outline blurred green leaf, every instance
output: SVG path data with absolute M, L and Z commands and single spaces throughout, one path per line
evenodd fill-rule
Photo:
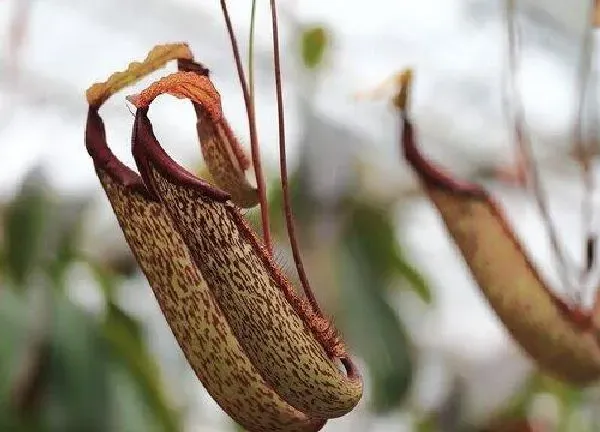
M 502 411 L 502 415 L 508 416 L 519 417 L 526 416 L 528 413 L 529 406 L 533 398 L 540 387 L 541 383 L 541 376 L 537 372 L 531 374 L 523 384 L 520 390 L 512 397 L 508 400 L 505 407 Z
M 325 28 L 318 26 L 314 26 L 307 29 L 302 33 L 301 44 L 302 59 L 305 66 L 310 69 L 314 69 L 320 65 L 323 59 L 326 48 L 329 42 L 329 35 Z
M 25 180 L 19 193 L 7 207 L 4 217 L 4 240 L 2 258 L 5 270 L 13 284 L 20 288 L 28 286 L 31 277 L 37 276 L 44 272 L 59 286 L 64 273 L 75 258 L 84 211 L 87 207 L 89 200 L 76 198 L 72 199 L 64 199 L 59 202 L 48 187 L 44 176 L 37 170 L 33 170 Z
M 418 296 L 427 304 L 431 304 L 432 300 L 432 295 L 428 285 L 424 278 L 413 266 L 409 264 L 406 258 L 399 253 L 396 257 L 395 267 L 400 275 L 413 289 Z
M 9 411 L 9 397 L 14 377 L 20 361 L 20 354 L 24 345 L 27 340 L 27 327 L 28 315 L 26 302 L 22 296 L 19 296 L 10 291 L 4 291 L 1 293 L 0 310 L 0 430 L 9 430 L 7 426 Z
M 495 419 L 491 424 L 487 425 L 483 428 L 476 428 L 476 432 L 535 432 L 541 430 L 545 430 L 536 426 L 526 417 L 519 418 L 515 417 L 511 418 L 507 417 Z
M 115 413 L 114 420 L 110 430 L 112 432 L 128 432 L 132 431 L 157 432 L 165 432 L 161 423 L 157 422 L 153 413 L 146 403 L 143 395 L 136 380 L 122 362 L 114 360 L 111 361 L 110 374 L 111 410 Z
M 111 302 L 119 275 L 100 266 L 89 263 L 109 305 L 106 322 L 100 322 L 85 313 L 64 295 L 67 269 L 81 257 L 78 250 L 79 234 L 88 200 L 79 198 L 57 201 L 38 172 L 34 170 L 24 183 L 21 192 L 3 210 L 2 250 L 0 256 L 10 283 L 20 288 L 21 292 L 0 290 L 0 429 L 27 432 L 126 431 L 139 430 L 180 431 L 177 417 L 167 405 L 158 378 L 158 370 L 144 344 L 139 326 Z M 36 405 L 27 405 L 27 416 L 12 411 L 15 376 L 21 371 L 33 344 L 32 324 L 40 320 L 29 303 L 31 295 L 39 291 L 23 287 L 39 288 L 49 295 L 50 323 L 44 328 L 48 331 L 47 357 L 34 388 Z M 115 405 L 116 398 L 124 405 Z
M 90 203 L 89 199 L 72 198 L 62 200 L 53 213 L 53 218 L 49 218 L 48 223 L 50 229 L 45 237 L 45 245 L 49 250 L 48 257 L 47 270 L 53 280 L 58 284 L 71 264 L 77 259 L 80 234 L 83 224 L 85 211 Z
M 43 423 L 52 431 L 94 431 L 103 432 L 110 429 L 111 418 L 108 387 L 108 366 L 107 347 L 94 320 L 74 305 L 63 295 L 55 291 L 54 298 L 55 306 L 53 312 L 54 324 L 52 330 L 53 338 L 51 348 L 47 393 L 44 400 Z
M 367 262 L 367 268 L 373 278 L 388 278 L 396 276 L 402 277 L 424 302 L 430 303 L 432 298 L 431 292 L 423 277 L 407 260 L 401 250 L 395 234 L 395 227 L 389 211 L 363 202 L 352 201 L 350 205 L 350 216 L 345 228 L 345 237 L 351 237 L 356 246 L 355 251 L 360 255 L 360 259 Z M 378 284 L 379 288 L 385 284 Z
M 168 403 L 159 380 L 160 375 L 159 370 L 154 360 L 144 345 L 141 331 L 137 322 L 112 303 L 109 303 L 107 315 L 103 327 L 103 333 L 107 342 L 111 347 L 111 351 L 115 360 L 119 361 L 130 374 L 139 388 L 142 397 L 153 414 L 157 422 L 162 425 L 162 430 L 175 432 L 180 430 L 179 420 L 177 415 Z
M 340 300 L 343 313 L 340 317 L 344 334 L 353 347 L 366 362 L 373 385 L 373 407 L 376 412 L 386 412 L 398 407 L 409 391 L 412 381 L 413 368 L 408 337 L 397 315 L 382 296 L 383 289 L 374 289 L 373 285 L 381 284 L 381 279 L 372 277 L 373 273 L 367 262 L 356 259 L 356 244 L 349 243 L 339 254 L 340 280 L 345 292 Z
M 437 432 L 437 427 L 436 420 L 434 416 L 429 415 L 422 419 L 418 421 L 414 427 L 415 432 Z
M 524 384 L 521 390 L 512 398 L 508 402 L 505 408 L 498 413 L 496 420 L 500 422 L 504 419 L 515 419 L 526 418 L 530 413 L 529 411 L 536 396 L 543 394 L 550 394 L 556 398 L 560 409 L 559 422 L 556 432 L 587 431 L 596 430 L 588 426 L 578 416 L 581 412 L 582 403 L 585 399 L 584 395 L 580 389 L 569 385 L 558 380 L 539 371 L 534 371 Z M 488 428 L 491 430 L 502 430 L 500 429 Z
M 116 289 L 117 291 L 117 283 L 120 276 L 105 266 L 88 259 L 82 258 L 83 263 L 87 266 L 103 294 L 107 304 L 112 304 L 114 300 Z
M 559 402 L 561 411 L 559 424 L 557 430 L 559 432 L 566 432 L 576 430 L 586 430 L 585 425 L 580 424 L 577 429 L 574 428 L 573 420 L 578 411 L 584 399 L 584 397 L 580 389 L 569 385 L 543 373 L 540 373 L 537 380 L 537 391 L 541 393 L 544 392 L 552 394 Z
M 27 285 L 28 279 L 39 262 L 44 252 L 44 236 L 47 225 L 47 215 L 50 204 L 43 178 L 39 172 L 34 171 L 27 177 L 18 194 L 8 206 L 4 215 L 4 259 L 5 271 L 16 286 L 22 289 Z
M 312 222 L 316 213 L 315 208 L 315 202 L 308 193 L 301 173 L 297 170 L 289 175 L 288 184 L 291 202 L 294 218 L 301 235 L 301 230 Z M 269 182 L 267 202 L 269 203 L 269 209 L 270 227 L 274 237 L 284 238 L 287 243 L 287 234 L 283 209 L 283 195 L 280 182 L 278 181 Z M 258 232 L 262 232 L 260 210 L 259 206 L 246 210 L 244 215 L 253 228 Z
M 42 405 L 25 418 L 16 418 L 9 408 L 9 397 L 15 373 L 22 361 L 22 353 L 29 340 L 28 330 L 32 316 L 25 298 L 7 291 L 3 293 L 0 305 L 0 430 L 8 430 L 40 432 L 119 431 L 180 431 L 177 418 L 164 401 L 163 391 L 158 382 L 159 373 L 143 342 L 140 328 L 137 323 L 115 306 L 110 304 L 107 323 L 97 322 L 74 305 L 58 290 L 52 290 L 52 311 L 51 342 L 47 367 L 44 372 Z

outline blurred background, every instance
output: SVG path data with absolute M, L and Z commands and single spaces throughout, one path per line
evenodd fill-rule
M 325 310 L 335 319 L 363 371 L 367 389 L 360 406 L 346 417 L 328 422 L 325 431 L 600 431 L 593 415 L 599 394 L 570 388 L 540 373 L 509 337 L 477 289 L 430 203 L 426 200 L 398 150 L 398 120 L 389 102 L 391 91 L 378 99 L 360 97 L 406 66 L 416 69 L 413 110 L 423 151 L 461 177 L 485 183 L 503 205 L 520 238 L 557 292 L 561 291 L 546 234 L 532 198 L 519 187 L 512 134 L 503 91 L 507 76 L 506 25 L 502 0 L 372 0 L 365 2 L 302 0 L 280 0 L 286 118 L 295 210 L 309 277 Z M 218 0 L 107 0 L 100 2 L 69 0 L 0 0 L 0 427 L 1 431 L 234 431 L 236 427 L 207 395 L 187 364 L 123 238 L 83 144 L 86 110 L 85 88 L 142 57 L 156 44 L 186 40 L 197 58 L 208 66 L 221 94 L 226 115 L 244 145 L 248 144 L 245 112 Z M 518 80 L 537 159 L 561 241 L 577 263 L 581 261 L 581 175 L 572 153 L 571 139 L 576 109 L 578 67 L 589 1 L 523 0 L 517 1 L 523 48 Z M 293 274 L 280 209 L 276 116 L 268 3 L 259 1 L 255 60 L 258 126 L 280 263 Z M 195 117 L 188 103 L 161 97 L 153 106 L 151 117 L 160 141 L 177 160 L 199 173 L 203 168 L 195 131 Z M 132 117 L 124 97 L 163 74 L 165 70 L 112 99 L 100 110 L 107 127 L 109 145 L 121 160 L 134 167 L 129 148 Z M 245 58 L 250 20 L 250 1 L 229 2 Z

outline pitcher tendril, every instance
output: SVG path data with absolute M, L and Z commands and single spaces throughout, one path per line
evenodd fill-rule
M 508 42 L 508 55 L 509 85 L 512 103 L 510 108 L 514 129 L 514 137 L 519 152 L 526 168 L 526 183 L 532 190 L 538 209 L 540 213 L 558 265 L 557 271 L 563 285 L 568 289 L 576 304 L 580 304 L 580 294 L 576 288 L 576 283 L 573 278 L 573 265 L 563 251 L 554 225 L 552 221 L 548 206 L 540 180 L 538 168 L 533 156 L 533 152 L 527 132 L 524 109 L 518 94 L 516 76 L 519 66 L 517 55 L 518 44 L 517 39 L 517 29 L 515 21 L 515 0 L 506 0 L 505 8 Z
M 254 88 L 254 58 L 255 36 L 256 14 L 256 0 L 252 0 L 251 10 L 250 25 L 248 44 L 248 77 L 250 97 L 253 105 L 255 101 Z
M 279 144 L 280 162 L 280 171 L 283 201 L 283 208 L 289 240 L 297 272 L 305 294 L 314 311 L 320 316 L 324 316 L 312 290 L 303 265 L 298 243 L 291 205 L 287 168 L 285 125 L 285 118 L 282 90 L 280 55 L 278 31 L 278 25 L 276 5 L 276 0 L 270 0 L 271 10 L 272 31 L 273 43 L 273 52 L 276 90 L 278 117 Z
M 572 139 L 575 156 L 581 167 L 584 190 L 584 194 L 581 205 L 582 217 L 584 262 L 580 274 L 580 283 L 585 286 L 584 290 L 597 289 L 598 277 L 593 277 L 593 270 L 597 263 L 595 258 L 596 250 L 596 240 L 593 227 L 594 221 L 594 206 L 593 197 L 596 188 L 594 175 L 591 164 L 593 150 L 589 148 L 599 139 L 595 127 L 591 136 L 591 141 L 587 146 L 584 134 L 584 117 L 587 101 L 594 100 L 593 79 L 592 69 L 594 60 L 594 31 L 595 27 L 597 2 L 588 2 L 588 20 L 586 24 L 580 55 L 579 73 L 576 120 L 573 128 Z
M 254 99 L 250 93 L 246 80 L 237 41 L 228 10 L 226 0 L 220 0 L 221 6 L 227 29 L 235 62 L 239 80 L 242 90 L 248 119 L 252 161 L 254 169 L 260 204 L 261 222 L 263 234 L 263 239 L 268 252 L 272 255 L 273 249 L 268 210 L 268 202 L 266 192 L 266 187 L 258 142 L 255 110 Z

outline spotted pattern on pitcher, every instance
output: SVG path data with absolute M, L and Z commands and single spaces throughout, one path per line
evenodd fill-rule
M 208 284 L 234 332 L 251 360 L 268 383 L 289 403 L 301 411 L 317 417 L 337 417 L 348 413 L 358 402 L 362 394 L 362 382 L 358 379 L 348 379 L 329 358 L 323 347 L 284 295 L 284 288 L 275 281 L 272 274 L 260 257 L 255 245 L 241 230 L 237 219 L 241 218 L 236 207 L 230 202 L 218 202 L 195 189 L 170 181 L 149 162 L 150 177 L 155 190 L 170 213 Z
M 174 230 L 171 222 L 162 206 L 117 182 L 101 169 L 97 168 L 97 172 L 127 240 L 153 290 L 162 311 L 186 357 L 200 380 L 217 403 L 236 421 L 250 431 L 294 431 L 303 432 L 320 430 L 324 420 L 310 419 L 287 404 L 271 389 L 251 363 L 243 349 L 232 333 L 230 327 L 197 268 L 192 264 L 188 250 L 178 233 Z

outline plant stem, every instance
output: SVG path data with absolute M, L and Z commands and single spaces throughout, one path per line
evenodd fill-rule
M 252 0 L 251 13 L 250 29 L 249 36 L 248 69 L 248 73 L 249 91 L 252 104 L 254 105 L 254 101 L 255 97 L 254 92 L 254 52 L 255 32 L 256 10 L 256 0 Z
M 309 283 L 300 254 L 292 211 L 289 190 L 287 166 L 284 109 L 282 91 L 281 68 L 279 44 L 277 12 L 276 7 L 276 0 L 270 0 L 272 24 L 274 66 L 278 115 L 279 141 L 280 165 L 284 211 L 287 229 L 293 256 L 297 271 L 305 294 L 314 312 L 318 315 L 322 317 L 323 315 Z
M 249 124 L 249 129 L 252 160 L 255 173 L 260 205 L 263 238 L 267 251 L 271 256 L 273 250 L 269 219 L 267 198 L 266 193 L 266 185 L 264 177 L 257 138 L 257 134 L 255 110 L 254 104 L 249 92 L 242 64 L 236 37 L 235 36 L 225 0 L 221 0 L 220 2 L 227 28 L 228 33 L 232 48 L 239 80 L 241 85 Z

